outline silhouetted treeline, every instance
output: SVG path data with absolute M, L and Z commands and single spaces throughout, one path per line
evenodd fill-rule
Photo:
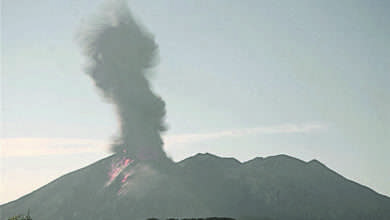
M 168 218 L 164 220 L 274 220 L 273 218 L 265 217 L 243 217 L 238 219 L 225 217 L 210 217 L 206 218 Z M 150 218 L 146 220 L 163 220 L 165 219 L 154 218 Z
M 30 210 L 28 210 L 27 215 L 22 215 L 22 214 L 8 218 L 8 220 L 32 220 L 31 216 L 30 215 Z
M 19 216 L 14 216 L 7 219 L 10 220 L 32 220 L 32 219 L 28 214 L 27 216 L 21 215 L 17 215 Z
M 169 218 L 165 220 L 237 220 L 233 218 L 221 217 L 210 217 L 208 218 Z M 149 220 L 161 220 L 157 218 L 148 218 L 150 219 L 146 219 Z

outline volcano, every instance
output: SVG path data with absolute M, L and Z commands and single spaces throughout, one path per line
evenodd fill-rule
M 239 219 L 262 219 L 266 216 L 270 219 L 344 219 L 373 219 L 380 220 L 390 219 L 390 198 L 379 194 L 368 188 L 345 178 L 333 171 L 317 160 L 307 162 L 285 155 L 258 158 L 242 163 L 233 158 L 223 158 L 210 154 L 199 154 L 176 163 L 162 163 L 158 166 L 151 166 L 142 161 L 127 163 L 125 168 L 108 184 L 113 166 L 124 157 L 117 154 L 101 160 L 93 164 L 63 176 L 37 190 L 14 201 L 0 206 L 1 219 L 16 215 L 30 209 L 32 218 L 39 220 L 61 219 L 66 220 L 126 219 L 138 220 L 156 217 L 163 219 L 170 217 L 202 217 L 221 216 Z

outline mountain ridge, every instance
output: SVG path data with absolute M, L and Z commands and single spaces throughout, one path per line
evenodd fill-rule
M 121 186 L 121 181 L 115 181 L 111 186 L 106 186 L 108 173 L 113 162 L 119 155 L 112 155 L 64 175 L 36 190 L 16 200 L 0 205 L 2 219 L 22 212 L 30 208 L 34 219 L 47 220 L 54 217 L 65 220 L 80 219 L 145 219 L 152 216 L 167 217 L 199 217 L 222 216 L 236 217 L 245 216 L 268 216 L 274 219 L 316 219 L 321 217 L 329 219 L 356 219 L 361 216 L 379 219 L 388 219 L 390 211 L 390 198 L 342 176 L 315 159 L 308 162 L 286 155 L 277 155 L 264 158 L 258 157 L 247 161 L 241 162 L 234 158 L 228 158 L 206 153 L 192 156 L 176 163 L 171 167 L 163 167 L 159 170 L 153 170 L 141 162 L 133 166 L 135 177 L 129 180 L 132 186 L 125 195 L 118 195 L 118 190 Z

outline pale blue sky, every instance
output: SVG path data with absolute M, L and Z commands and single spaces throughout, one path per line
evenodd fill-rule
M 268 1 L 196 1 L 130 0 L 129 5 L 138 19 L 155 37 L 160 49 L 160 63 L 152 80 L 154 89 L 167 102 L 167 123 L 170 129 L 167 134 L 172 140 L 166 147 L 169 155 L 178 160 L 198 152 L 210 152 L 245 160 L 255 157 L 284 153 L 306 160 L 316 158 L 343 175 L 368 186 L 381 193 L 390 195 L 390 163 L 388 159 L 390 152 L 390 72 L 390 4 L 385 1 L 285 1 L 279 3 Z M 103 102 L 90 79 L 82 71 L 83 58 L 75 41 L 75 34 L 83 19 L 92 13 L 102 1 L 80 0 L 61 1 L 57 0 L 3 0 L 2 5 L 2 133 L 3 141 L 1 202 L 12 200 L 58 176 L 96 160 L 107 154 L 100 146 L 94 150 L 81 139 L 105 143 L 116 133 L 116 119 L 112 106 Z M 298 131 L 281 132 L 279 128 L 287 124 L 299 127 Z M 252 129 L 256 132 L 241 132 L 237 135 L 227 135 L 220 132 Z M 27 155 L 17 155 L 30 146 L 39 149 Z M 177 137 L 186 137 L 193 134 L 203 134 L 180 142 Z M 278 128 L 271 134 L 263 130 Z M 35 182 L 29 185 L 27 180 L 32 178 Z M 17 187 L 12 185 L 14 181 L 20 182 Z M 37 143 L 44 143 L 42 150 Z M 315 125 L 313 129 L 303 129 Z

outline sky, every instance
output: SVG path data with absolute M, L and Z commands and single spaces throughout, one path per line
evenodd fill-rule
M 186 1 L 140 0 L 129 0 L 129 6 L 139 22 L 153 34 L 159 47 L 159 63 L 150 77 L 153 88 L 166 102 L 168 131 L 164 134 L 165 150 L 175 162 L 200 152 L 208 152 L 245 161 L 253 158 L 281 154 L 287 154 L 306 161 L 317 159 L 335 171 L 382 194 L 390 196 L 390 88 L 388 84 L 390 80 L 390 4 L 385 1 L 277 1 L 190 0 Z M 83 73 L 84 58 L 76 41 L 77 32 L 88 17 L 95 12 L 103 0 L 35 0 L 2 0 L 1 16 L 1 106 L 0 203 L 11 201 L 42 186 L 68 172 L 80 168 L 109 155 L 108 147 L 118 130 L 118 119 L 111 104 L 105 102 L 89 77 Z

